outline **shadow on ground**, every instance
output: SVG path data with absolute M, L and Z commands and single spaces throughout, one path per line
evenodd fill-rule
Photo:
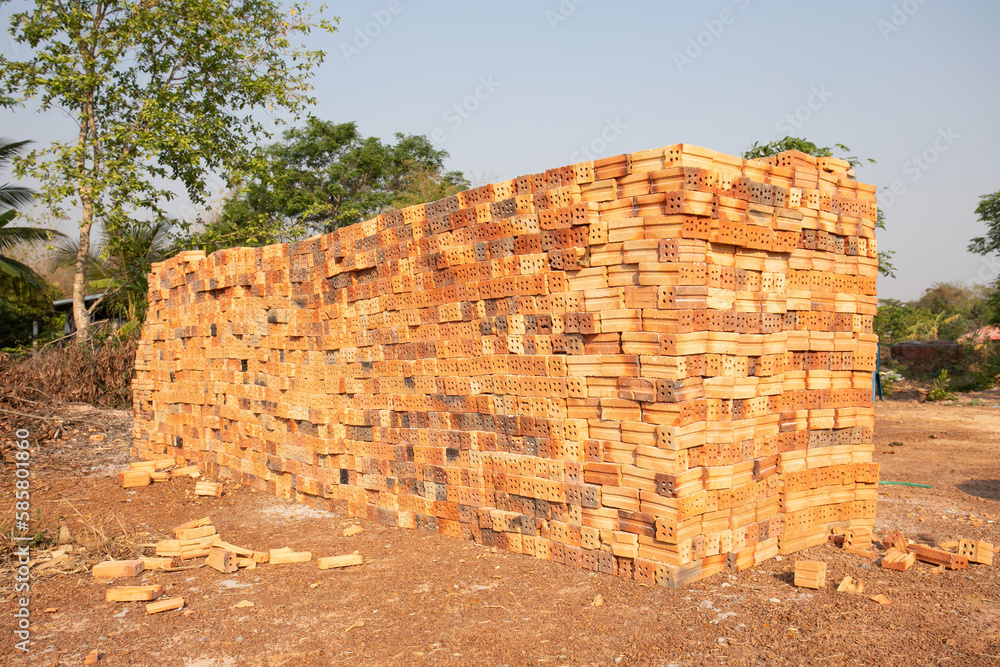
M 1000 480 L 969 480 L 969 481 L 956 485 L 959 490 L 970 495 L 989 500 L 1000 501 Z

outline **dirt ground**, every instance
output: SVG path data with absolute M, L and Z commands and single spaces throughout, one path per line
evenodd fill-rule
M 389 528 L 362 519 L 363 533 L 346 539 L 340 531 L 355 520 L 290 504 L 245 488 L 229 488 L 221 499 L 195 497 L 193 480 L 178 480 L 127 491 L 120 488 L 114 475 L 127 461 L 131 420 L 129 413 L 70 406 L 55 439 L 43 440 L 32 453 L 33 524 L 50 540 L 64 523 L 75 540 L 69 547 L 43 542 L 32 571 L 30 653 L 14 650 L 12 572 L 7 561 L 0 572 L 0 663 L 80 666 L 92 648 L 101 651 L 100 665 L 176 665 L 184 667 L 310 665 L 930 665 L 1000 665 L 1000 568 L 978 565 L 938 573 L 922 563 L 905 572 L 888 571 L 827 545 L 735 575 L 722 574 L 679 590 L 650 587 L 420 531 Z M 882 485 L 876 527 L 881 534 L 893 528 L 942 540 L 964 537 L 1000 541 L 1000 392 L 963 398 L 964 404 L 935 404 L 893 399 L 877 406 L 876 461 L 882 464 L 882 479 L 934 485 L 930 488 Z M 126 556 L 135 545 L 164 539 L 175 525 L 209 515 L 226 541 L 261 550 L 285 546 L 323 556 L 361 551 L 364 566 L 319 572 L 315 564 L 268 565 L 227 575 L 208 568 L 142 575 L 141 582 L 165 584 L 168 596 L 184 596 L 187 609 L 148 616 L 142 603 L 105 603 L 106 582 L 92 579 L 87 568 L 108 554 Z M 847 574 L 865 582 L 868 595 L 883 594 L 892 602 L 888 606 L 834 590 L 809 591 L 791 586 L 793 559 L 824 560 L 834 583 Z M 12 498 L 13 467 L 3 465 L 2 497 Z M 9 533 L 14 508 L 5 499 L 2 520 Z

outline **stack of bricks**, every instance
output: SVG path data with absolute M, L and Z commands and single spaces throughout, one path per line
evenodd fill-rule
M 410 207 L 298 243 L 204 254 L 188 252 L 155 266 L 150 280 L 149 311 L 135 363 L 135 454 L 148 458 L 176 455 L 208 472 L 297 501 L 405 527 L 425 529 L 640 582 L 677 585 L 826 542 L 832 528 L 873 526 L 878 468 L 872 464 L 872 374 L 877 350 L 871 322 L 876 308 L 875 188 L 856 181 L 846 162 L 789 152 L 764 160 L 746 160 L 683 144 L 550 170 L 470 190 L 443 200 Z

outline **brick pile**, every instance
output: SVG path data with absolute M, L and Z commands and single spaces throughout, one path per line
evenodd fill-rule
M 189 251 L 154 267 L 134 386 L 136 454 L 150 459 L 173 455 L 206 471 L 286 498 L 403 527 L 419 528 L 643 582 L 678 585 L 825 542 L 832 528 L 873 526 L 878 469 L 873 463 L 871 385 L 877 348 L 871 322 L 876 308 L 875 188 L 856 181 L 846 162 L 789 152 L 764 160 L 745 160 L 684 144 L 552 169 L 470 190 L 449 198 L 397 211 L 299 243 L 204 254 Z

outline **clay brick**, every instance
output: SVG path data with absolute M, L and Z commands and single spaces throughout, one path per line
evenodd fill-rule
M 138 452 L 151 461 L 171 456 L 210 475 L 393 525 L 427 530 L 640 582 L 674 586 L 823 543 L 833 525 L 851 521 L 846 548 L 868 553 L 879 469 L 871 463 L 872 423 L 869 383 L 877 349 L 872 327 L 877 272 L 873 189 L 856 186 L 837 162 L 784 154 L 752 162 L 681 144 L 547 170 L 377 217 L 298 244 L 183 254 L 152 267 L 147 325 L 137 353 L 135 441 Z M 993 551 L 970 541 L 947 561 L 986 560 Z M 122 476 L 124 485 L 146 484 L 142 467 Z M 819 171 L 841 179 L 834 192 L 822 188 Z

